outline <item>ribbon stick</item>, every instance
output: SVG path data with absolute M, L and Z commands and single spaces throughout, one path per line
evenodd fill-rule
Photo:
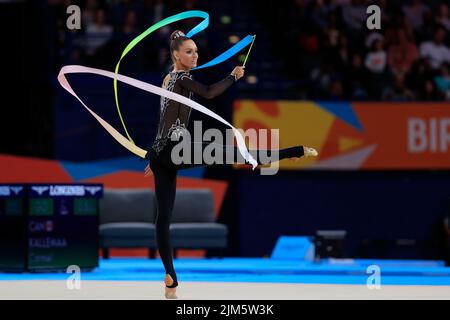
M 209 24 L 209 14 L 203 11 L 193 10 L 187 11 L 166 18 L 151 26 L 145 31 L 130 42 L 123 51 L 115 69 L 115 73 L 118 74 L 121 61 L 127 54 L 130 51 L 142 40 L 156 30 L 169 24 L 182 20 L 190 18 L 203 18 L 203 21 L 197 25 L 187 33 L 186 37 L 190 38 L 207 28 Z M 252 36 L 248 35 L 228 50 L 207 63 L 190 70 L 197 70 L 213 66 L 225 61 L 236 54 L 248 45 L 255 39 Z M 117 79 L 114 79 L 114 92 L 117 111 L 126 134 L 129 140 L 134 143 L 127 129 L 120 110 L 119 104 L 117 84 Z
M 246 62 L 250 52 L 252 48 L 254 42 L 256 38 L 256 34 L 255 36 L 254 34 L 253 39 L 250 46 L 249 51 L 248 51 L 243 63 L 243 67 L 245 67 Z
M 117 141 L 130 151 L 144 159 L 147 151 L 137 146 L 121 134 L 93 111 L 79 98 L 70 85 L 65 75 L 75 73 L 87 73 L 100 75 L 114 79 L 145 91 L 165 97 L 183 104 L 199 111 L 207 115 L 212 117 L 230 127 L 234 132 L 238 146 L 239 151 L 246 161 L 252 165 L 253 171 L 258 164 L 246 148 L 244 140 L 240 132 L 224 119 L 207 108 L 196 102 L 181 95 L 145 82 L 119 74 L 103 70 L 77 65 L 69 65 L 63 67 L 60 71 L 57 78 L 62 87 L 75 97 Z

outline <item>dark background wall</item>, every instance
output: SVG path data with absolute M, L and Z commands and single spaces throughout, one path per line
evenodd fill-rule
M 449 214 L 450 208 L 449 194 L 450 186 L 450 172 L 426 171 L 419 172 L 403 171 L 344 172 L 321 171 L 294 172 L 280 172 L 274 176 L 261 176 L 248 173 L 241 174 L 239 178 L 240 226 L 241 255 L 270 255 L 279 235 L 297 235 L 314 236 L 317 230 L 346 230 L 347 234 L 344 253 L 346 257 L 433 259 L 443 258 L 445 241 L 443 225 L 443 217 Z

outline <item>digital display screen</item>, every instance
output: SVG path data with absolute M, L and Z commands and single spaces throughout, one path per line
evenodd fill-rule
M 41 184 L 18 186 L 0 185 L 0 270 L 57 271 L 66 270 L 69 265 L 77 265 L 81 268 L 88 269 L 98 267 L 98 201 L 102 196 L 104 188 L 100 185 L 70 185 Z

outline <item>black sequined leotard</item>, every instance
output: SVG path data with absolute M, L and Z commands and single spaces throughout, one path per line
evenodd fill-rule
M 157 154 L 166 146 L 172 135 L 182 136 L 187 129 L 191 112 L 191 108 L 178 102 L 161 96 L 160 105 L 160 117 L 156 137 L 152 147 Z M 231 74 L 222 80 L 212 85 L 205 85 L 192 79 L 192 75 L 188 72 L 184 71 L 170 72 L 170 78 L 166 88 L 168 90 L 182 95 L 192 100 L 192 94 L 197 94 L 205 98 L 210 99 L 219 95 L 235 82 L 235 78 Z
M 175 134 L 182 135 L 187 132 L 188 123 L 191 112 L 191 108 L 178 102 L 165 98 L 161 98 L 160 118 L 156 138 L 146 157 L 149 161 L 149 165 L 154 175 L 154 181 L 157 209 L 157 216 L 155 220 L 157 245 L 166 274 L 172 276 L 173 284 L 169 287 L 176 287 L 178 283 L 176 274 L 173 264 L 173 250 L 171 242 L 170 226 L 176 193 L 177 170 L 187 169 L 199 166 L 212 165 L 203 156 L 200 163 L 194 162 L 192 156 L 197 153 L 204 154 L 204 150 L 211 143 L 199 141 L 189 143 L 191 156 L 186 163 L 174 163 L 171 153 L 172 148 L 177 142 L 171 141 L 171 136 Z M 189 72 L 171 72 L 166 89 L 191 99 L 193 94 L 197 94 L 205 98 L 212 98 L 220 94 L 236 81 L 234 76 L 230 75 L 215 84 L 207 86 L 193 80 Z M 259 164 L 266 164 L 270 161 L 276 161 L 287 158 L 303 156 L 303 146 L 297 146 L 274 151 L 277 156 L 269 159 L 259 156 L 260 150 L 254 150 L 253 156 Z M 224 157 L 218 160 L 218 164 L 226 164 L 227 154 L 231 154 L 235 163 L 248 163 L 246 159 L 238 157 L 239 152 L 235 145 L 223 145 L 220 154 Z M 262 150 L 262 154 L 268 154 L 266 150 Z

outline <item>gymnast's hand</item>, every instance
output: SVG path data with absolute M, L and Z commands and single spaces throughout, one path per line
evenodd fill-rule
M 147 164 L 146 168 L 145 166 L 144 177 L 148 177 L 148 176 L 152 175 L 152 171 L 150 167 L 150 164 Z
M 236 81 L 242 77 L 243 77 L 244 73 L 244 70 L 245 66 L 241 67 L 243 66 L 236 66 L 232 72 L 231 73 L 232 76 L 234 76 Z

